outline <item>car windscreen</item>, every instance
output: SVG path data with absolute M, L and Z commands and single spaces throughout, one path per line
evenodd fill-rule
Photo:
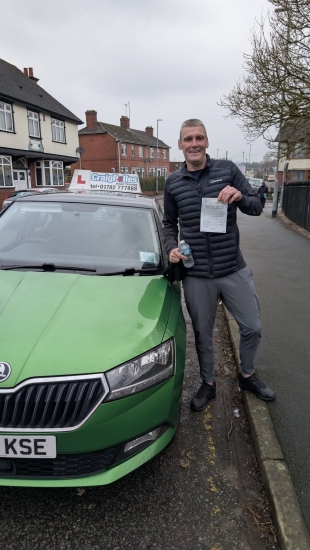
M 0 218 L 0 265 L 46 264 L 50 263 L 58 266 L 91 267 L 95 268 L 100 267 L 109 271 L 131 268 L 139 269 L 150 268 L 162 268 L 161 250 L 153 210 L 140 208 L 99 204 L 54 202 L 23 202 L 15 201 Z

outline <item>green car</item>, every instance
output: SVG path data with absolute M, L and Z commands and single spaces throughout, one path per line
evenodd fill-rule
M 171 284 L 161 275 L 167 264 L 163 243 L 160 208 L 155 200 L 143 197 L 130 197 L 84 193 L 55 193 L 50 195 L 28 196 L 15 201 L 0 215 L 0 484 L 9 486 L 64 487 L 100 485 L 111 483 L 149 461 L 171 441 L 178 427 L 185 360 L 185 325 L 180 302 L 180 287 L 178 283 Z

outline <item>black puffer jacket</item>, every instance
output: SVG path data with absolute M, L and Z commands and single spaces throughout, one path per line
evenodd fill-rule
M 257 216 L 261 214 L 262 210 L 260 199 L 251 192 L 251 186 L 236 165 L 230 161 L 212 159 L 207 155 L 206 165 L 197 182 L 186 168 L 186 163 L 178 170 L 170 175 L 166 181 L 164 201 L 164 233 L 167 253 L 178 246 L 178 221 L 180 228 L 180 239 L 184 239 L 191 247 L 195 263 L 193 267 L 188 270 L 188 275 L 208 278 L 225 276 L 246 266 L 239 247 L 239 232 L 237 224 L 237 206 L 243 213 Z M 202 197 L 216 198 L 222 189 L 228 185 L 233 186 L 241 192 L 243 196 L 241 200 L 228 205 L 227 226 L 227 233 L 210 233 L 200 232 L 200 218 Z

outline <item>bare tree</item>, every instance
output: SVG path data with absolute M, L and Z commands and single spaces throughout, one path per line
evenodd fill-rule
M 223 97 L 219 104 L 229 110 L 229 116 L 240 118 L 241 126 L 249 141 L 263 135 L 273 152 L 277 146 L 269 133 L 275 128 L 281 128 L 281 141 L 286 141 L 289 148 L 294 142 L 310 140 L 310 81 L 309 77 L 310 61 L 310 0 L 269 0 L 275 9 L 268 12 L 267 16 L 258 23 L 252 32 L 251 41 L 253 49 L 252 54 L 244 54 L 244 77 L 237 82 L 229 94 Z

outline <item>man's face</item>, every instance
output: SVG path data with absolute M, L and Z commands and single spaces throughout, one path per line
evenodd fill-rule
M 204 168 L 206 160 L 205 152 L 209 145 L 208 139 L 202 126 L 196 126 L 194 127 L 186 127 L 182 129 L 181 136 L 178 142 L 179 149 L 182 150 L 189 170 L 198 170 Z

